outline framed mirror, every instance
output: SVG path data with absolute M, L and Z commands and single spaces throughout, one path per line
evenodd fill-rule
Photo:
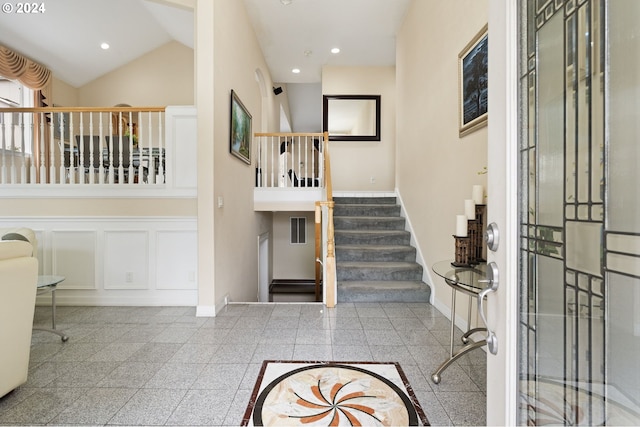
M 380 95 L 323 95 L 323 131 L 329 132 L 329 141 L 380 141 Z

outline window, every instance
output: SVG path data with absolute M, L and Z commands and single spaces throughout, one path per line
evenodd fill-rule
M 306 217 L 290 217 L 290 244 L 306 244 Z
M 28 87 L 17 81 L 0 77 L 0 122 L 5 133 L 5 145 L 9 140 L 12 145 L 7 145 L 5 149 L 17 152 L 31 153 L 32 148 L 30 143 L 31 139 L 33 123 L 32 124 L 33 116 L 19 113 L 6 113 L 1 111 L 4 108 L 32 108 L 34 105 L 34 91 Z

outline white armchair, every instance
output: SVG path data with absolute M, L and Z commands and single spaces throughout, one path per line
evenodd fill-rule
M 34 255 L 34 247 L 29 241 L 13 240 L 1 240 L 0 245 L 0 344 L 0 398 L 26 381 L 28 370 L 35 305 L 36 287 L 38 272 L 38 262 Z M 1 236 L 7 235 L 0 230 Z

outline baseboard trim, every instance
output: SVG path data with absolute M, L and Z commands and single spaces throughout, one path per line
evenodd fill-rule
M 196 317 L 215 317 L 216 315 L 216 307 L 214 306 L 208 306 L 198 305 L 196 308 Z

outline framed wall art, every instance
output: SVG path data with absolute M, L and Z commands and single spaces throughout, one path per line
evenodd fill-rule
M 252 116 L 237 95 L 235 91 L 231 90 L 230 113 L 230 153 L 242 160 L 247 164 L 251 164 L 251 144 Z
M 487 124 L 488 114 L 488 25 L 485 25 L 459 54 L 459 135 L 463 136 Z

